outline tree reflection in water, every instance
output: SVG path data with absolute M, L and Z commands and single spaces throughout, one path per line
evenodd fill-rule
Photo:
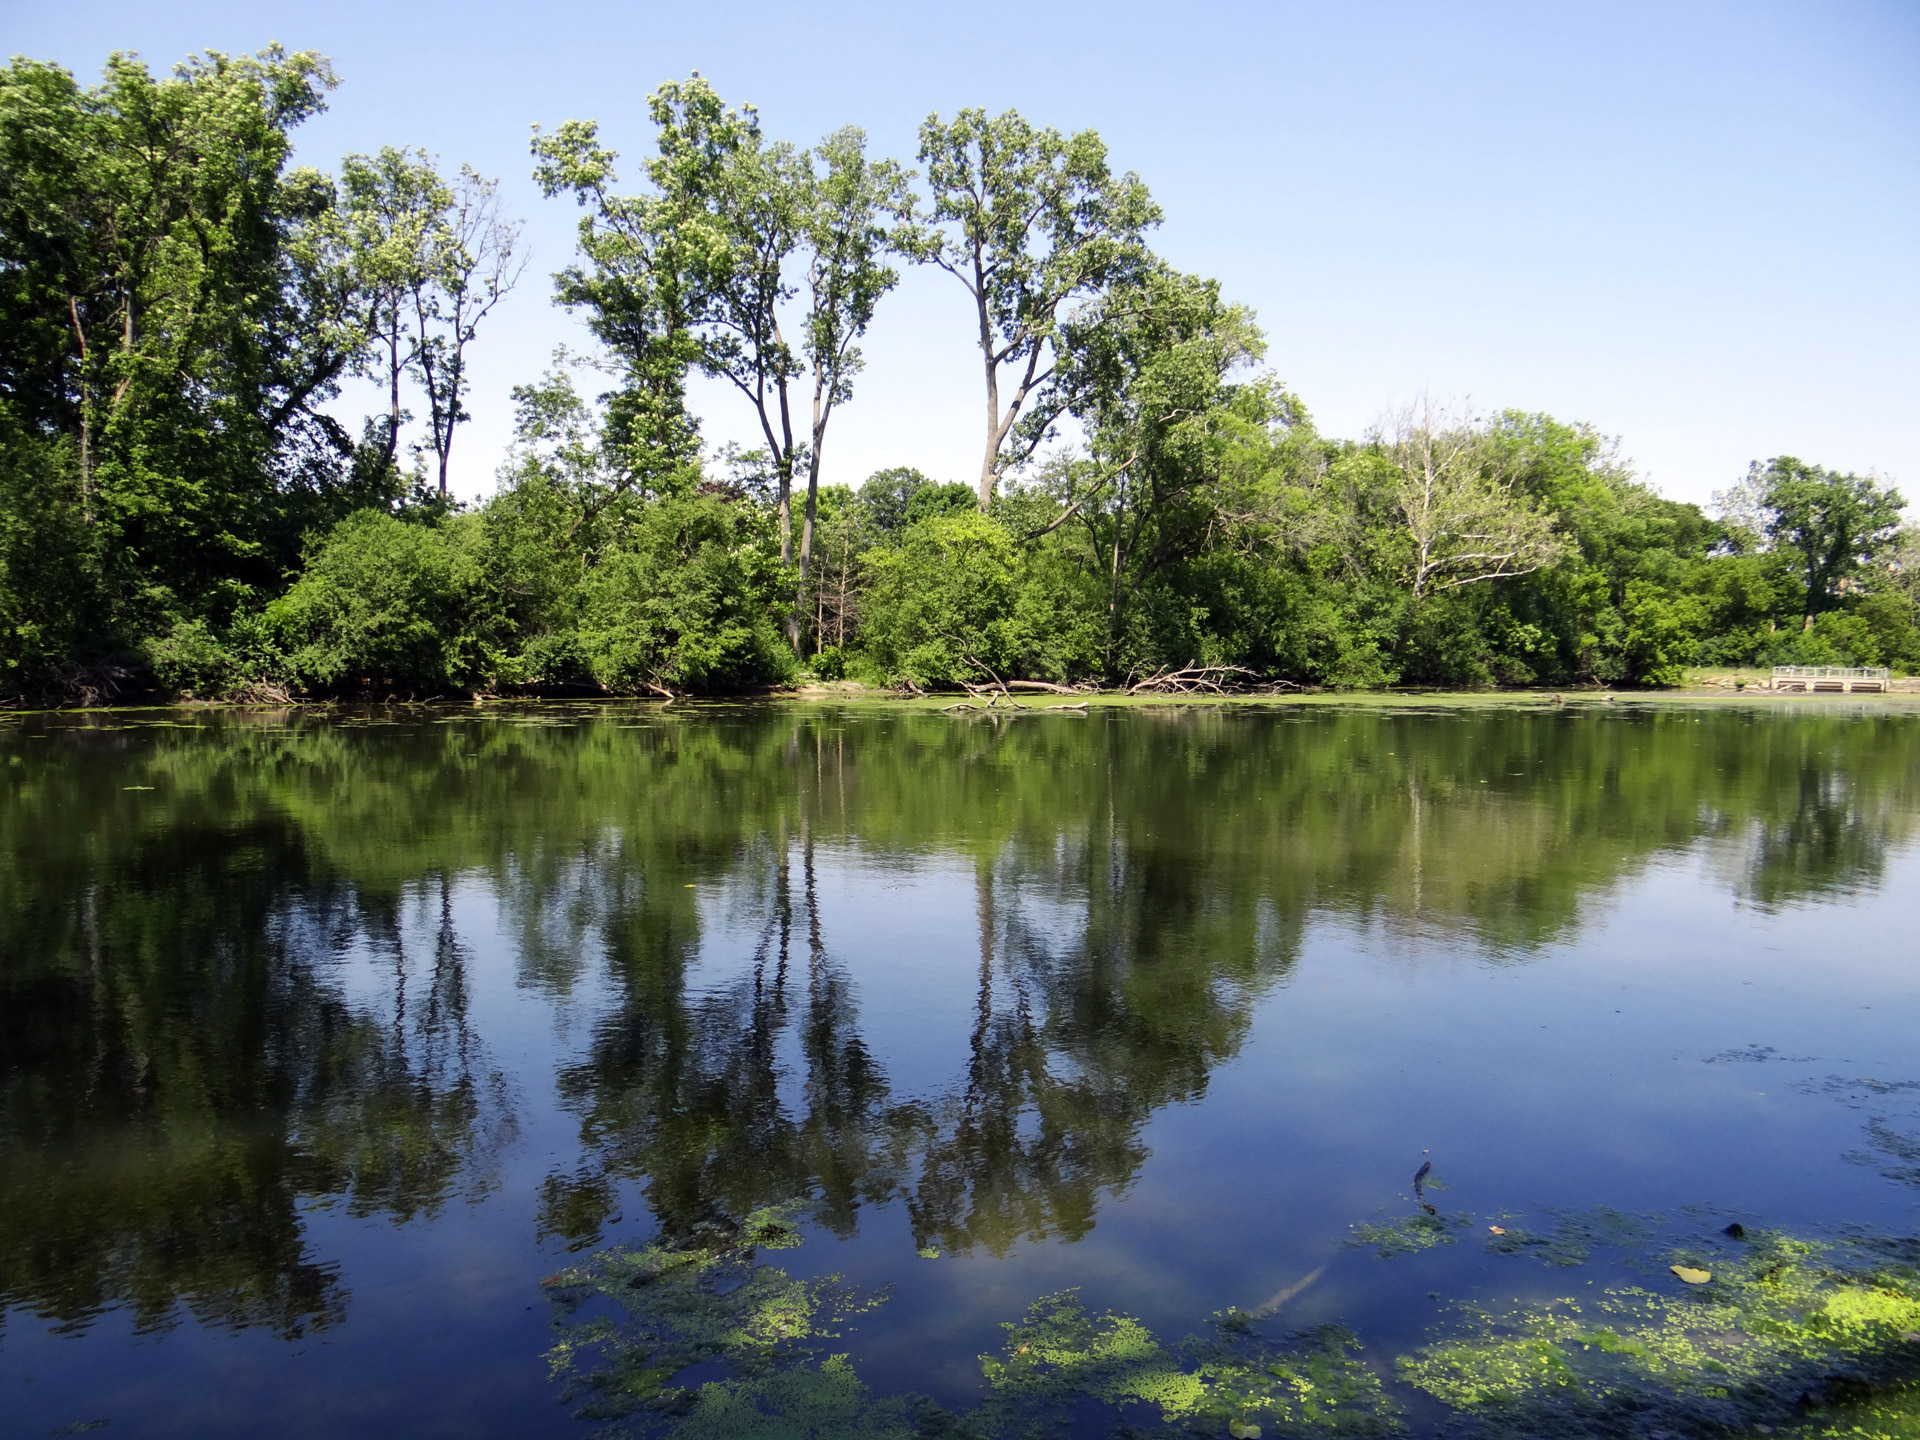
M 339 1320 L 346 1299 L 334 1268 L 310 1252 L 301 1210 L 317 1202 L 406 1221 L 485 1179 L 477 1161 L 512 1125 L 503 1085 L 469 1026 L 466 960 L 453 929 L 445 878 L 438 880 L 441 925 L 424 967 L 407 954 L 402 909 L 409 898 L 428 904 L 430 879 L 406 894 L 373 895 L 317 863 L 300 824 L 266 813 L 223 824 L 211 795 L 144 824 L 107 755 L 97 769 L 15 789 L 4 855 L 4 942 L 0 955 L 0 1302 L 22 1305 L 65 1328 L 83 1326 L 108 1305 L 125 1305 L 141 1329 L 172 1324 L 181 1306 L 202 1323 L 294 1333 Z M 354 947 L 384 952 L 385 995 L 350 998 L 346 984 Z M 81 828 L 42 823 L 63 807 L 91 808 L 100 823 Z
M 469 1017 L 471 965 L 455 892 L 495 897 L 521 983 L 558 1001 L 591 978 L 614 997 L 583 1049 L 557 1064 L 557 1090 L 579 1125 L 580 1157 L 545 1177 L 537 1227 L 579 1245 L 596 1243 L 625 1186 L 638 1186 L 667 1236 L 727 1223 L 767 1203 L 808 1195 L 821 1225 L 850 1232 L 863 1206 L 899 1200 L 921 1245 L 1002 1251 L 1023 1237 L 1081 1236 L 1145 1160 L 1144 1126 L 1163 1106 L 1197 1097 L 1248 1036 L 1254 1000 L 1285 979 L 1316 919 L 1436 938 L 1517 962 L 1578 931 L 1583 914 L 1651 860 L 1702 850 L 1729 889 L 1767 908 L 1874 885 L 1920 813 L 1920 760 L 1902 715 L 1535 711 L 1185 710 L 980 723 L 933 715 L 789 708 L 645 711 L 623 707 L 425 717 L 207 717 L 183 728 L 116 719 L 15 721 L 6 731 L 0 835 L 0 1301 L 73 1325 L 116 1303 L 155 1326 L 183 1307 L 209 1323 L 293 1330 L 338 1318 L 345 1296 L 332 1267 L 309 1248 L 302 1208 L 325 1203 L 402 1222 L 484 1189 L 514 1108 Z M 944 937 L 936 961 L 974 973 L 972 1024 L 945 1086 L 903 1092 L 877 1063 L 888 1015 L 863 1016 L 822 878 L 877 866 L 956 879 L 974 892 L 969 933 Z M 703 979 L 725 925 L 745 914 L 752 944 L 725 984 Z
M 644 904 L 607 902 L 608 964 L 624 998 L 561 1087 L 582 1122 L 583 1165 L 550 1181 L 543 1227 L 580 1245 L 596 1243 L 623 1181 L 643 1186 L 662 1233 L 677 1237 L 798 1195 L 814 1197 L 821 1224 L 849 1231 L 861 1204 L 900 1199 L 920 1245 L 1002 1252 L 1020 1238 L 1079 1237 L 1092 1226 L 1101 1193 L 1123 1190 L 1146 1157 L 1142 1128 L 1164 1105 L 1196 1098 L 1247 1037 L 1254 1000 L 1288 975 L 1315 914 L 1461 941 L 1516 961 L 1575 931 L 1585 907 L 1656 856 L 1713 844 L 1735 889 L 1770 907 L 1876 881 L 1888 847 L 1913 833 L 1917 779 L 1900 718 L 1757 723 L 1743 716 L 1670 714 L 1606 720 L 1494 712 L 1474 715 L 1321 717 L 1289 722 L 1210 714 L 1132 716 L 1103 726 L 1034 719 L 1009 728 L 883 721 L 850 747 L 851 722 L 804 718 L 776 737 L 790 792 L 763 796 L 765 820 L 744 815 L 734 863 L 696 872 L 762 918 L 751 963 L 730 985 L 690 991 L 685 976 L 698 955 L 698 925 L 631 929 Z M 815 882 L 819 845 L 843 862 L 934 855 L 972 864 L 976 935 L 949 938 L 942 960 L 978 968 L 972 1032 L 945 1091 L 899 1095 L 876 1066 Z M 781 1038 L 791 1024 L 800 1035 L 800 1085 L 783 1090 Z M 633 873 L 600 882 L 628 899 L 647 887 Z M 792 969 L 804 949 L 805 997 Z

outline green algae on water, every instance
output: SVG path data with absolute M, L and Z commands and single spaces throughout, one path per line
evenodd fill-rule
M 918 1393 L 876 1394 L 827 1342 L 886 1299 L 832 1276 L 803 1281 L 759 1257 L 801 1243 L 794 1205 L 707 1227 L 682 1242 L 615 1248 L 547 1278 L 561 1336 L 549 1358 L 584 1417 L 612 1419 L 639 1433 L 713 1440 L 1036 1440 L 1065 1433 L 1380 1440 L 1406 1433 L 1406 1421 L 1382 1373 L 1444 1406 L 1441 1429 L 1500 1440 L 1690 1440 L 1773 1433 L 1794 1440 L 1920 1440 L 1920 1242 L 1859 1235 L 1829 1244 L 1743 1229 L 1737 1244 L 1716 1231 L 1679 1248 L 1645 1255 L 1648 1282 L 1502 1310 L 1460 1306 L 1435 1340 L 1377 1369 L 1350 1330 L 1331 1324 L 1277 1338 L 1264 1334 L 1259 1314 L 1232 1309 L 1216 1314 L 1207 1332 L 1168 1344 L 1131 1315 L 1090 1309 L 1073 1289 L 1037 1299 L 981 1364 L 981 1402 L 954 1413 Z M 1550 1236 L 1508 1231 L 1490 1248 L 1560 1264 L 1581 1264 L 1597 1245 L 1633 1248 L 1652 1234 L 1651 1222 L 1604 1209 L 1560 1216 Z M 1357 1242 L 1395 1253 L 1449 1242 L 1466 1220 L 1424 1214 L 1359 1232 Z M 1709 1282 L 1689 1287 L 1666 1272 L 1670 1263 L 1712 1270 Z
M 848 1437 L 858 1440 L 1011 1440 L 1052 1434 L 1094 1404 L 1122 1417 L 1195 1435 L 1261 1434 L 1300 1437 L 1388 1437 L 1401 1431 L 1398 1413 L 1377 1375 L 1362 1362 L 1354 1335 L 1329 1325 L 1275 1342 L 1259 1333 L 1257 1316 L 1231 1309 L 1215 1317 L 1212 1333 L 1167 1346 L 1131 1315 L 1089 1312 L 1072 1290 L 1041 1298 L 1008 1331 L 1001 1353 L 981 1357 L 985 1394 L 981 1405 L 954 1415 L 920 1394 L 877 1395 L 858 1377 L 846 1355 L 819 1353 L 846 1320 L 875 1309 L 886 1296 L 861 1292 L 835 1276 L 803 1281 L 757 1259 L 757 1251 L 799 1244 L 790 1209 L 759 1211 L 736 1229 L 701 1233 L 685 1243 L 613 1248 L 547 1278 L 561 1334 L 548 1359 L 584 1418 L 620 1420 L 642 1433 L 777 1440 Z M 696 1386 L 682 1383 L 687 1370 L 713 1363 L 728 1373 Z
M 1625 1248 L 1645 1241 L 1653 1231 L 1646 1221 L 1603 1207 L 1585 1213 L 1561 1213 L 1556 1216 L 1554 1230 L 1544 1235 L 1514 1226 L 1489 1235 L 1486 1250 L 1495 1254 L 1528 1256 L 1551 1266 L 1570 1267 L 1586 1264 L 1597 1247 Z
M 1920 1348 L 1903 1337 L 1920 1325 L 1920 1274 L 1907 1267 L 1855 1268 L 1838 1248 L 1778 1236 L 1757 1236 L 1736 1255 L 1716 1257 L 1711 1282 L 1700 1286 L 1622 1287 L 1582 1301 L 1566 1299 L 1499 1312 L 1462 1306 L 1458 1336 L 1423 1347 L 1397 1364 L 1402 1379 L 1448 1405 L 1470 1429 L 1501 1437 L 1730 1434 L 1793 1425 L 1830 1408 L 1855 1406 L 1895 1392 L 1920 1370 Z M 1698 1262 L 1695 1252 L 1675 1252 L 1676 1261 Z
M 1126 1410 L 1144 1406 L 1184 1433 L 1227 1435 L 1231 1425 L 1260 1425 L 1262 1435 L 1386 1437 L 1401 1430 L 1398 1413 L 1376 1374 L 1358 1358 L 1359 1341 L 1338 1325 L 1305 1331 L 1277 1345 L 1260 1336 L 1253 1316 L 1231 1310 L 1216 1316 L 1212 1334 L 1165 1346 L 1134 1318 L 1109 1311 L 1094 1315 L 1071 1289 L 1037 1300 L 1020 1321 L 1007 1324 L 1008 1340 L 1000 1355 L 981 1357 L 989 1394 L 980 1414 L 987 1434 L 1034 1435 L 1053 1433 L 1086 1398 Z
M 695 1365 L 717 1361 L 743 1377 L 763 1375 L 811 1359 L 847 1318 L 875 1308 L 885 1297 L 853 1288 L 836 1275 L 810 1280 L 795 1279 L 776 1266 L 756 1263 L 759 1250 L 787 1248 L 801 1243 L 789 1209 L 757 1210 L 736 1228 L 704 1232 L 687 1243 L 612 1248 L 543 1281 L 555 1305 L 560 1336 L 547 1357 L 554 1376 L 567 1379 L 566 1399 L 585 1399 L 579 1413 L 586 1418 L 615 1418 L 648 1406 L 669 1415 L 686 1415 L 698 1401 L 696 1393 L 675 1385 L 676 1377 Z M 595 1300 L 611 1301 L 624 1317 L 581 1313 Z
M 1456 1243 L 1457 1235 L 1471 1223 L 1467 1216 L 1455 1214 L 1430 1214 L 1421 1212 L 1387 1222 L 1355 1225 L 1347 1242 L 1351 1246 L 1372 1249 L 1378 1258 L 1385 1259 Z

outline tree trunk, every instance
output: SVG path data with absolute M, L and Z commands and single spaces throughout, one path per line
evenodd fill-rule
M 811 568 L 813 542 L 817 510 L 817 494 L 824 435 L 832 406 L 824 394 L 824 376 L 816 378 L 808 478 L 799 561 L 799 574 L 790 637 L 797 654 L 800 650 L 800 629 Z
M 1001 439 L 998 385 L 998 368 L 995 361 L 992 329 L 988 309 L 984 269 L 980 250 L 975 246 L 975 294 L 986 385 L 986 444 L 978 485 L 978 504 L 983 514 L 990 508 L 997 476 L 997 463 Z
M 793 561 L 791 496 L 793 476 L 792 424 L 786 379 L 783 374 L 776 382 L 781 418 L 781 438 L 776 456 L 777 508 L 782 566 L 791 565 Z M 762 412 L 763 431 L 767 434 L 770 446 L 775 445 L 770 424 Z M 794 638 L 790 625 L 790 641 Z
M 397 450 L 398 429 L 401 422 L 401 384 L 402 368 L 398 353 L 399 346 L 397 314 L 389 335 L 390 404 L 389 426 L 385 439 L 382 473 L 392 467 Z
M 92 405 L 87 377 L 88 350 L 85 331 L 78 314 L 77 297 L 69 295 L 69 307 L 80 359 L 79 390 L 80 431 L 79 442 L 80 481 L 83 523 L 91 525 L 93 520 L 91 471 L 92 467 L 91 440 Z

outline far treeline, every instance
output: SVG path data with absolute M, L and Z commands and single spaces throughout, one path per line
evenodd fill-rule
M 815 676 L 930 689 L 1009 681 L 1116 684 L 1200 666 L 1249 682 L 1329 686 L 1672 685 L 1686 667 L 1848 662 L 1920 669 L 1920 541 L 1889 484 L 1785 456 L 1756 463 L 1706 511 L 1655 494 L 1594 429 L 1536 414 L 1410 406 L 1355 440 L 1327 437 L 1271 371 L 1253 313 L 1148 248 L 1161 213 L 1139 176 L 1113 170 L 1101 139 L 969 109 L 922 125 L 917 169 L 871 156 L 854 126 L 807 147 L 767 138 L 753 108 L 730 109 L 698 74 L 652 95 L 653 154 L 626 169 L 590 121 L 534 131 L 533 172 L 546 193 L 580 207 L 578 253 L 553 284 L 596 343 L 515 389 L 517 436 L 490 500 L 459 504 L 446 489 L 481 332 L 528 262 L 493 181 L 404 147 L 345 157 L 334 175 L 291 164 L 291 134 L 337 83 L 324 57 L 272 48 L 250 58 L 207 53 L 157 79 L 137 57 L 114 55 L 92 89 L 53 65 L 15 58 L 0 82 L 0 694 L 84 701 L 156 692 L 212 697 L 739 691 Z M 943 484 L 902 466 L 851 488 L 820 483 L 832 417 L 856 398 L 863 335 L 906 265 L 938 266 L 971 296 L 984 417 L 979 475 Z M 763 440 L 754 451 L 705 447 L 686 389 L 695 374 L 728 381 Z M 347 383 L 380 398 L 356 431 L 340 418 Z

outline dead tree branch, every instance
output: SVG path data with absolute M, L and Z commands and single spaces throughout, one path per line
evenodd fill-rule
M 1144 677 L 1130 682 L 1126 689 L 1128 695 L 1163 693 L 1182 694 L 1205 693 L 1226 695 L 1228 685 L 1245 685 L 1237 677 L 1257 678 L 1257 673 L 1245 667 L 1234 665 L 1192 665 L 1176 670 L 1163 667 Z

